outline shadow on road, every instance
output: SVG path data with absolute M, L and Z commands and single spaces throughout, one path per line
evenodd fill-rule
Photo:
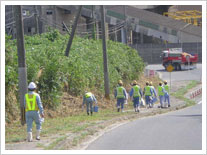
M 202 117 L 202 114 L 197 114 L 193 115 L 171 115 L 169 116 L 178 117 Z
M 162 72 L 168 72 L 168 71 L 164 69 L 160 69 L 155 71 Z M 171 72 L 179 72 L 184 71 L 186 70 L 181 70 L 175 71 L 175 70 Z

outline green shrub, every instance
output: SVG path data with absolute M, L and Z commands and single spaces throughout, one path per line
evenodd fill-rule
M 67 92 L 73 95 L 81 95 L 86 88 L 99 90 L 100 92 L 104 93 L 104 83 L 103 64 L 102 41 L 100 40 L 86 39 L 75 36 L 72 45 L 69 57 L 64 56 L 68 40 L 68 35 L 60 35 L 57 30 L 51 30 L 50 32 L 39 35 L 29 36 L 25 36 L 26 61 L 27 65 L 27 71 L 28 83 L 32 81 L 36 82 L 38 86 L 38 89 L 45 107 L 54 108 L 60 103 L 60 97 L 62 94 L 64 85 L 67 83 Z M 119 79 L 130 80 L 137 79 L 144 68 L 144 64 L 137 51 L 121 43 L 115 42 L 108 40 L 107 42 L 108 64 L 110 83 L 110 89 L 113 90 Z M 7 35 L 6 37 L 6 87 L 11 88 L 18 85 L 18 69 L 16 41 L 10 39 Z

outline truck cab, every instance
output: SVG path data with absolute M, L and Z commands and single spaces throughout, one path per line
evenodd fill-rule
M 162 56 L 162 65 L 164 66 L 165 70 L 170 63 L 174 68 L 174 70 L 179 70 L 190 69 L 194 68 L 198 60 L 198 54 L 194 54 L 192 55 L 182 51 L 182 48 L 172 48 L 162 51 L 161 58 Z

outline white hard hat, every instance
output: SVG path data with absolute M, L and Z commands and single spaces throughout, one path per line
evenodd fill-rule
M 30 82 L 29 86 L 27 87 L 30 89 L 36 89 L 36 84 L 34 82 Z

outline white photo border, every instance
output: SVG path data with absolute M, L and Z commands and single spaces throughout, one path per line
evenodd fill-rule
M 206 152 L 206 1 L 1 1 L 1 153 L 4 154 L 205 154 Z M 202 24 L 203 22 L 202 31 L 202 100 L 203 104 L 202 105 L 202 150 L 95 150 L 38 150 L 5 150 L 5 5 L 117 5 L 122 5 L 178 5 L 202 5 Z

